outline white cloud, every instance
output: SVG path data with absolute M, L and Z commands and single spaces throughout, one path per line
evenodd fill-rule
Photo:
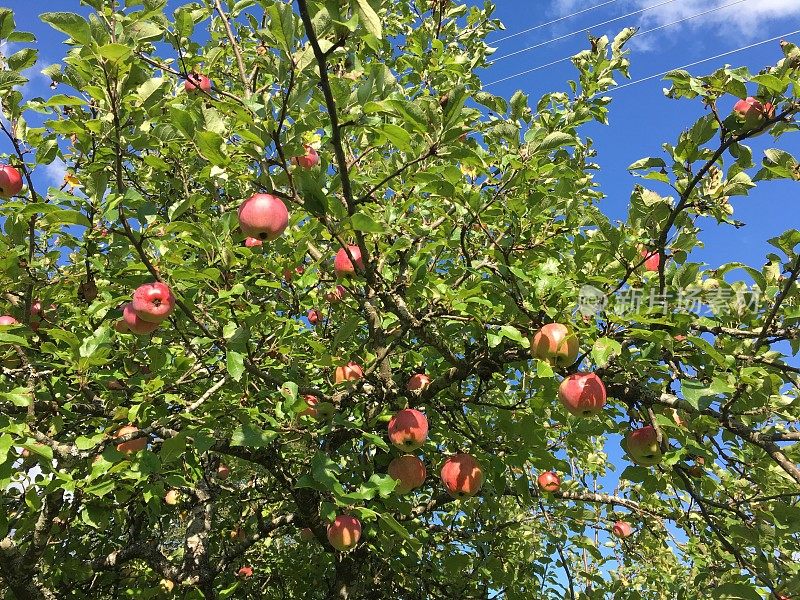
M 733 4 L 734 0 L 680 0 L 643 13 L 639 24 L 645 29 L 667 24 L 713 10 L 714 12 L 693 18 L 681 24 L 663 29 L 665 33 L 686 29 L 710 31 L 718 35 L 734 32 L 741 38 L 754 39 L 764 35 L 765 30 L 771 25 L 800 17 L 800 2 L 796 0 L 746 0 L 738 4 Z M 637 8 L 643 8 L 657 4 L 653 0 L 636 0 Z
M 56 158 L 52 163 L 38 167 L 36 171 L 41 171 L 41 173 L 46 179 L 47 186 L 59 187 L 63 184 L 67 169 L 66 165 L 60 158 Z

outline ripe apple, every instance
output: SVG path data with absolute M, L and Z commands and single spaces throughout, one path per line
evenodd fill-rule
M 301 540 L 305 542 L 309 542 L 314 540 L 315 536 L 311 528 L 301 528 L 299 535 Z
M 17 169 L 9 165 L 0 165 L 0 197 L 7 198 L 11 197 L 19 193 L 23 186 L 22 177 Z
M 363 370 L 361 366 L 356 363 L 351 361 L 345 365 L 337 367 L 335 371 L 335 384 L 339 384 L 343 382 L 359 380 L 363 377 Z
M 271 241 L 277 239 L 288 226 L 289 213 L 284 203 L 277 197 L 270 194 L 258 193 L 251 196 L 241 204 L 238 210 L 239 225 L 246 236 L 261 240 Z
M 547 361 L 558 366 L 568 366 L 574 363 L 578 356 L 579 348 L 577 337 L 565 325 L 558 323 L 545 324 L 534 336 L 531 345 L 532 355 L 536 358 Z
M 203 92 L 208 93 L 211 91 L 212 83 L 210 79 L 205 75 L 194 73 L 189 73 L 184 83 L 184 90 L 188 93 L 197 93 L 200 89 Z
M 481 489 L 484 479 L 483 471 L 475 458 L 467 454 L 459 453 L 447 458 L 442 466 L 440 474 L 443 484 L 449 494 L 455 498 L 464 498 L 474 496 Z
M 242 566 L 237 572 L 237 576 L 241 578 L 247 578 L 252 577 L 254 571 L 251 566 Z
M 334 290 L 330 291 L 325 294 L 325 298 L 329 303 L 333 304 L 337 303 L 343 299 L 346 294 L 346 288 L 341 285 L 337 285 Z
M 299 413 L 298 416 L 308 416 L 315 419 L 322 420 L 330 419 L 334 415 L 335 411 L 333 404 L 326 402 L 320 402 L 316 396 L 310 395 L 304 395 L 303 397 L 309 407 Z
M 216 477 L 221 480 L 225 480 L 229 477 L 231 472 L 229 467 L 223 463 L 220 463 L 217 468 L 216 473 Z
M 304 145 L 305 151 L 304 155 L 292 158 L 292 161 L 301 168 L 306 169 L 310 169 L 316 166 L 320 163 L 320 158 L 316 149 L 309 145 Z
M 540 474 L 537 479 L 537 484 L 540 490 L 551 493 L 560 490 L 561 481 L 559 475 L 551 470 Z
M 651 466 L 659 463 L 662 458 L 662 453 L 657 440 L 657 432 L 653 426 L 649 425 L 629 432 L 626 439 L 626 448 L 627 452 L 634 462 L 643 466 Z
M 0 316 L 0 326 L 10 326 L 19 324 L 19 322 L 13 317 L 9 315 Z
M 598 414 L 606 403 L 607 395 L 604 383 L 595 373 L 575 373 L 565 378 L 559 386 L 558 397 L 565 408 L 572 414 L 576 416 L 586 417 Z
M 141 319 L 136 313 L 133 308 L 132 303 L 128 303 L 123 306 L 123 320 L 127 326 L 129 331 L 138 335 L 145 335 L 151 333 L 157 329 L 160 323 L 149 322 Z
M 406 390 L 410 392 L 423 391 L 429 387 L 431 383 L 431 378 L 426 374 L 422 373 L 418 373 L 411 376 L 406 383 Z
M 158 324 L 167 319 L 174 309 L 176 302 L 169 286 L 161 282 L 154 282 L 139 286 L 135 291 L 133 296 L 132 307 L 138 318 L 146 322 Z
M 262 240 L 251 237 L 247 237 L 245 240 L 244 244 L 245 246 L 250 248 L 263 246 L 263 242 Z
M 631 525 L 625 521 L 620 521 L 615 522 L 612 529 L 612 534 L 616 537 L 622 539 L 629 537 L 633 532 Z
M 342 552 L 346 552 L 356 546 L 361 536 L 361 524 L 358 519 L 349 515 L 339 515 L 335 519 L 327 528 L 327 537 L 330 544 L 336 549 Z
M 427 474 L 425 464 L 416 456 L 408 454 L 393 459 L 388 466 L 388 475 L 399 482 L 394 490 L 399 494 L 403 495 L 420 486 L 424 483 Z
M 356 245 L 348 245 L 349 255 L 347 250 L 341 248 L 337 253 L 334 260 L 334 269 L 337 277 L 342 278 L 354 275 L 356 271 L 355 266 L 360 270 L 364 270 L 364 263 L 360 248 Z M 355 265 L 350 259 L 350 254 L 353 258 Z
M 171 489 L 165 494 L 164 501 L 167 505 L 173 506 L 178 504 L 181 499 L 181 495 L 179 491 L 174 489 Z
M 146 435 L 135 439 L 117 444 L 116 449 L 123 454 L 130 454 L 138 452 L 142 450 L 147 446 L 148 438 Z M 114 436 L 115 439 L 140 432 L 138 428 L 132 425 L 126 425 L 119 429 Z
M 660 262 L 660 255 L 658 251 L 652 251 L 645 249 L 640 250 L 640 255 L 645 259 L 643 263 L 646 271 L 651 272 L 655 272 L 659 270 Z
M 315 326 L 322 320 L 322 316 L 321 312 L 316 309 L 310 309 L 307 314 L 307 318 L 310 324 Z
M 394 446 L 401 450 L 408 452 L 419 448 L 425 443 L 428 433 L 428 424 L 427 419 L 424 414 L 415 409 L 403 409 L 394 415 L 389 422 L 388 427 L 388 433 L 390 441 Z
M 764 123 L 767 119 L 774 117 L 775 107 L 770 103 L 764 103 L 753 97 L 748 97 L 745 99 L 741 99 L 736 102 L 733 109 L 734 113 L 738 119 L 744 124 L 747 129 L 753 129 L 758 127 Z

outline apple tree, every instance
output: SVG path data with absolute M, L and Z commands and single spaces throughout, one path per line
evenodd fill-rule
M 610 99 L 603 94 L 628 73 L 625 45 L 634 31 L 595 40 L 572 60 L 578 74 L 565 90 L 532 100 L 520 92 L 506 99 L 484 90 L 476 71 L 491 64 L 487 35 L 499 28 L 489 1 L 481 7 L 441 0 L 206 0 L 167 10 L 166 0 L 84 0 L 81 13 L 45 12 L 40 17 L 65 39 L 63 59 L 45 69 L 52 92 L 39 97 L 20 87 L 37 58 L 35 37 L 16 29 L 13 11 L 0 9 L 2 285 L 0 407 L 0 596 L 5 600 L 155 598 L 403 598 L 800 598 L 800 498 L 798 368 L 791 359 L 800 347 L 800 233 L 792 229 L 775 239 L 763 265 L 703 265 L 692 256 L 708 226 L 738 226 L 733 207 L 754 185 L 800 178 L 800 165 L 779 143 L 797 128 L 800 50 L 788 42 L 775 49 L 777 63 L 756 75 L 727 67 L 701 78 L 679 70 L 669 75 L 671 98 L 704 104 L 706 115 L 629 169 L 638 177 L 625 223 L 604 216 L 592 141 L 582 134 L 584 124 L 607 121 Z M 748 141 L 763 133 L 774 147 L 755 157 Z M 53 186 L 43 174 L 64 164 L 64 183 Z

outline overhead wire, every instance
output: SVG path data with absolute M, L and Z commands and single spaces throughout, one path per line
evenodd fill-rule
M 787 38 L 794 35 L 800 34 L 800 29 L 751 44 L 729 51 L 673 68 L 669 70 L 632 81 L 612 88 L 604 93 L 610 93 L 625 88 L 640 84 L 666 75 L 674 71 L 689 68 L 707 62 L 721 58 L 768 43 Z
M 749 0 L 736 0 L 727 4 L 711 9 L 656 27 L 647 30 L 635 32 L 634 37 L 639 38 L 645 35 L 701 17 L 742 3 Z M 486 87 L 493 85 L 524 75 L 529 74 L 572 59 L 574 55 L 570 55 L 514 74 L 491 82 L 484 85 Z
M 629 17 L 638 15 L 648 11 L 678 1 L 676 0 L 665 0 L 660 3 L 631 12 L 624 15 L 595 24 L 588 27 L 565 34 L 521 49 L 498 57 L 493 61 L 497 62 L 517 55 L 573 36 Z
M 555 19 L 514 33 L 492 41 L 492 44 L 501 42 L 548 26 L 571 18 L 594 10 L 621 0 L 607 0 L 607 1 Z

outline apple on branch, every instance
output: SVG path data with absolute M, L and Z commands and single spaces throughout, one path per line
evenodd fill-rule
M 189 73 L 184 83 L 184 90 L 188 93 L 196 93 L 203 92 L 207 94 L 210 93 L 212 86 L 212 82 L 206 75 L 195 73 Z
M 292 162 L 299 167 L 303 169 L 310 169 L 317 166 L 320 162 L 320 157 L 316 149 L 310 145 L 306 144 L 304 146 L 305 153 L 300 156 L 293 157 Z
M 398 482 L 395 490 L 398 494 L 403 495 L 422 485 L 426 478 L 427 472 L 424 463 L 416 456 L 408 454 L 393 459 L 388 466 L 388 475 Z
M 577 358 L 579 350 L 578 339 L 565 324 L 551 323 L 545 325 L 535 334 L 531 343 L 531 352 L 534 358 L 546 361 L 554 365 L 564 367 L 573 364 Z
M 349 381 L 355 381 L 361 379 L 364 375 L 362 367 L 358 364 L 352 361 L 344 365 L 337 367 L 335 370 L 334 376 L 335 384 L 338 384 Z
M 431 383 L 430 377 L 424 373 L 419 373 L 411 375 L 406 384 L 406 390 L 410 392 L 421 392 L 427 389 Z
M 607 395 L 605 386 L 601 379 L 594 373 L 575 373 L 565 378 L 559 386 L 558 395 L 559 399 L 565 408 L 573 415 L 583 417 L 598 415 L 606 403 Z
M 116 450 L 124 454 L 131 454 L 136 453 L 142 450 L 147 446 L 148 440 L 148 436 L 142 436 L 128 441 L 122 442 L 116 445 Z M 135 434 L 139 432 L 139 429 L 133 425 L 127 425 L 120 428 L 113 437 L 116 439 Z
M 361 536 L 362 527 L 360 521 L 356 518 L 349 515 L 339 515 L 335 519 L 327 528 L 327 538 L 332 547 L 341 552 L 345 552 L 350 550 L 356 546 Z
M 278 238 L 288 226 L 289 213 L 285 205 L 277 196 L 264 193 L 258 193 L 251 196 L 241 204 L 238 210 L 238 215 L 240 227 L 245 236 L 264 241 L 272 241 Z
M 612 534 L 617 538 L 624 539 L 628 537 L 633 533 L 633 529 L 631 525 L 625 521 L 619 520 L 614 523 L 612 530 Z
M 460 453 L 449 457 L 445 461 L 441 469 L 440 476 L 446 491 L 454 498 L 463 498 L 475 496 L 482 487 L 484 479 L 482 468 L 475 458 L 468 454 Z
M 415 409 L 403 409 L 394 415 L 389 422 L 388 427 L 388 433 L 390 441 L 396 448 L 408 452 L 420 448 L 426 441 L 428 434 L 428 421 L 424 414 Z
M 7 165 L 0 165 L 0 197 L 9 198 L 18 194 L 21 190 L 23 186 L 22 178 L 18 170 L 12 166 L 5 164 Z
M 338 278 L 344 278 L 353 276 L 356 272 L 356 265 L 360 271 L 364 269 L 364 263 L 360 248 L 356 245 L 350 245 L 346 248 L 341 248 L 337 253 L 334 260 L 334 270 Z
M 649 425 L 629 432 L 626 438 L 626 448 L 627 452 L 633 461 L 638 464 L 644 466 L 651 466 L 660 463 L 662 458 L 662 454 L 657 437 L 657 432 L 652 425 Z
M 175 298 L 168 286 L 162 282 L 154 282 L 139 286 L 135 291 L 133 295 L 132 308 L 138 318 L 149 323 L 160 323 L 169 317 L 174 310 L 176 302 Z
M 540 474 L 537 479 L 537 484 L 540 490 L 551 493 L 558 491 L 560 488 L 561 480 L 558 474 L 552 471 L 548 471 Z

